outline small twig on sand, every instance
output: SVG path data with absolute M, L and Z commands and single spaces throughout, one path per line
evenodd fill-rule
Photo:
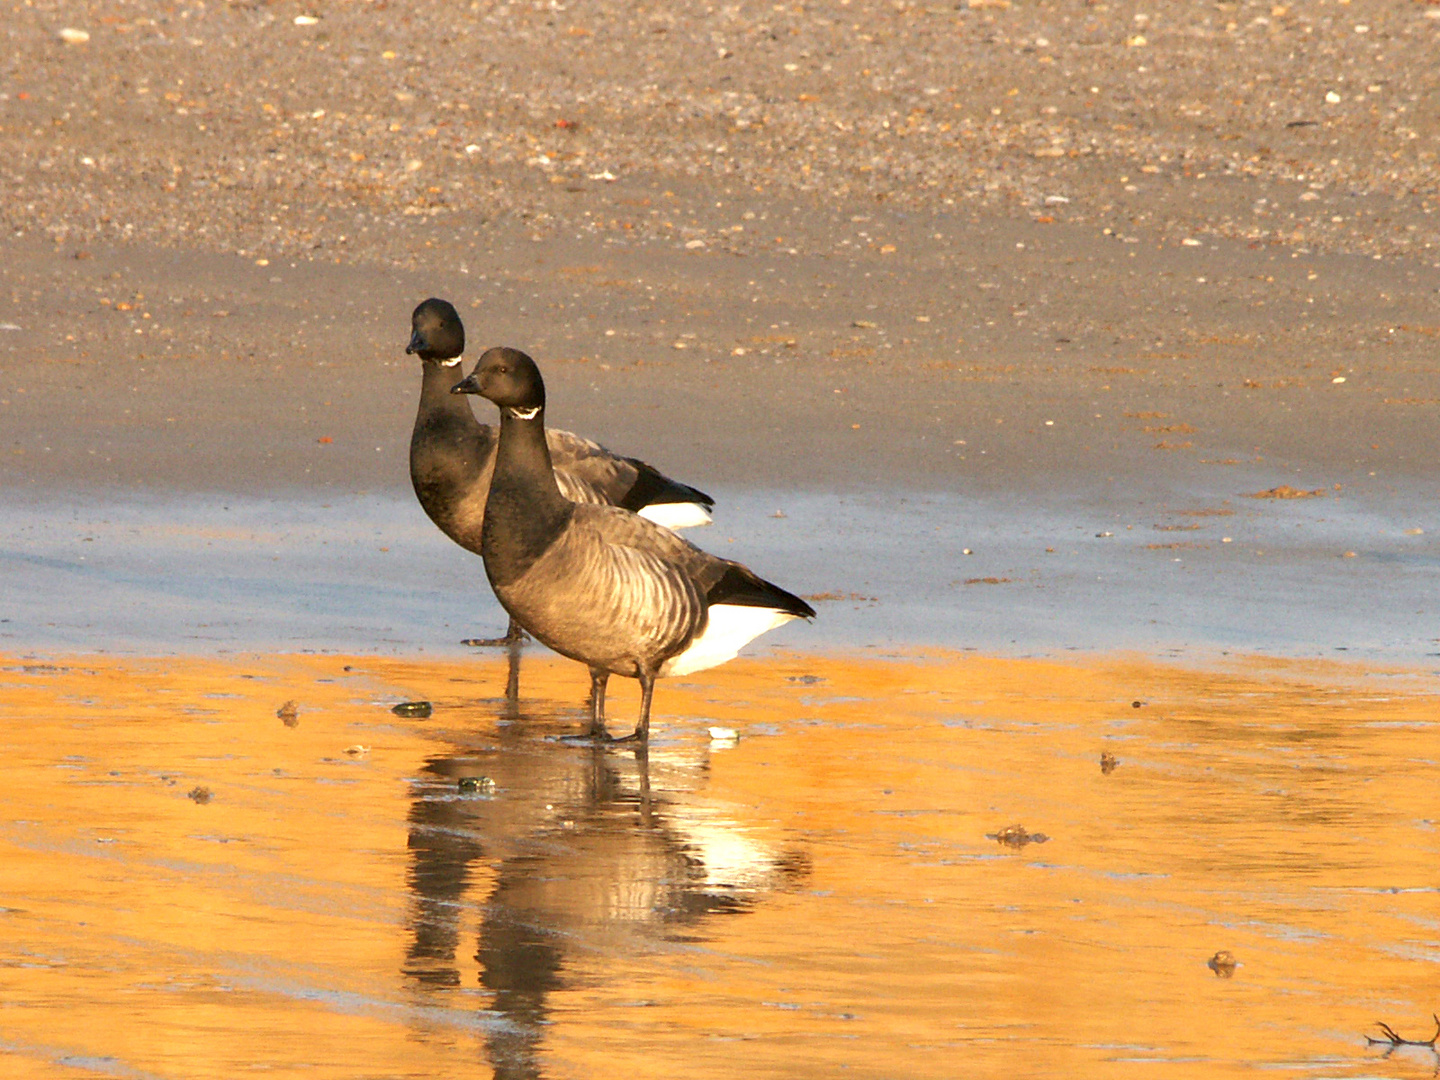
M 1376 1038 L 1366 1035 L 1367 1044 L 1371 1045 L 1408 1046 L 1422 1046 L 1436 1049 L 1438 1040 L 1440 1040 L 1440 1015 L 1432 1014 L 1432 1018 L 1436 1025 L 1436 1032 L 1427 1040 L 1414 1040 L 1403 1038 L 1396 1031 L 1383 1021 L 1375 1022 L 1383 1034 L 1384 1038 Z

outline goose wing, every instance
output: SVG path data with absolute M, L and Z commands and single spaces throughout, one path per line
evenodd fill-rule
M 618 506 L 638 513 L 648 507 L 673 504 L 693 504 L 699 510 L 675 519 L 676 527 L 707 521 L 715 500 L 702 491 L 673 480 L 640 459 L 621 457 L 592 441 L 568 432 L 548 429 L 546 436 L 561 493 L 574 502 Z
M 678 576 L 696 591 L 702 613 L 690 636 L 657 655 L 660 675 L 682 675 L 714 666 L 733 658 L 749 640 L 794 618 L 811 618 L 816 612 L 801 598 L 759 577 L 742 564 L 706 553 L 670 531 L 618 509 L 606 507 L 577 507 L 577 517 L 583 516 L 598 535 L 603 536 L 606 549 L 648 555 L 662 565 L 669 576 Z
M 760 577 L 742 564 L 705 552 L 668 529 L 658 527 L 646 519 L 607 506 L 585 510 L 585 515 L 609 544 L 650 552 L 691 580 L 707 605 L 723 604 L 769 608 L 797 617 L 813 618 L 815 610 L 801 598 Z
M 634 485 L 639 472 L 627 461 L 611 453 L 597 443 L 566 431 L 546 429 L 546 439 L 562 494 L 571 501 L 603 505 L 616 505 Z

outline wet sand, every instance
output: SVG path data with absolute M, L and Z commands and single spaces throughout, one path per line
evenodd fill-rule
M 890 653 L 935 647 L 1021 657 L 1135 651 L 1203 668 L 1230 655 L 1319 657 L 1408 666 L 1418 673 L 1440 675 L 1430 585 L 1438 563 L 1414 505 L 1350 499 L 1237 499 L 1160 508 L 1077 494 L 1036 504 L 1024 498 L 937 492 L 848 493 L 751 487 L 709 487 L 718 501 L 715 524 L 687 534 L 702 547 L 740 560 L 809 598 L 821 613 L 815 624 L 790 623 L 746 647 L 756 657 L 777 646 L 822 654 L 863 648 Z M 0 624 L 0 648 L 40 661 L 90 651 L 136 656 L 285 652 L 460 656 L 462 639 L 494 636 L 506 622 L 477 559 L 440 535 L 408 492 L 278 498 L 201 493 L 0 503 L 0 576 L 8 581 Z
M 497 1076 L 580 1076 L 643 1069 L 651 1076 L 816 1075 L 939 1077 L 1015 1075 L 1146 1076 L 1165 1066 L 1195 1075 L 1429 1076 L 1434 1054 L 1404 1049 L 1385 1059 L 1361 1037 L 1381 1018 L 1413 1038 L 1428 1035 L 1435 967 L 1434 680 L 1334 665 L 1247 661 L 1205 674 L 1130 657 L 1072 664 L 930 654 L 885 662 L 784 654 L 663 687 L 650 759 L 556 741 L 582 727 L 575 665 L 540 657 L 527 663 L 521 710 L 504 706 L 502 661 L 265 657 L 167 662 L 81 657 L 56 666 L 5 662 L 0 800 L 7 888 L 0 920 L 8 992 L 0 1053 L 11 1075 L 231 1076 L 258 1068 L 320 1076 L 420 1077 L 491 1067 Z M 1017 823 L 1048 839 L 1013 848 L 987 837 Z M 400 720 L 388 707 L 411 698 L 434 702 L 430 719 Z M 1222 949 L 1238 963 L 1224 978 L 1206 965 Z M 734 727 L 737 744 L 710 742 L 707 726 Z M 616 692 L 616 718 L 633 716 L 635 693 Z M 287 699 L 298 705 L 293 727 L 275 715 Z

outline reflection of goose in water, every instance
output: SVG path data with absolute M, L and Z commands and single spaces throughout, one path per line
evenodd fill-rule
M 487 1052 L 497 1077 L 539 1076 L 538 1052 L 551 993 L 565 986 L 570 955 L 625 954 L 704 936 L 703 923 L 712 916 L 746 911 L 767 892 L 786 888 L 806 872 L 803 853 L 783 853 L 689 796 L 684 787 L 704 783 L 703 759 L 685 762 L 663 754 L 620 759 L 595 746 L 559 752 L 553 743 L 501 733 L 500 746 L 468 756 L 432 758 L 416 786 L 409 818 L 410 885 L 413 895 L 406 973 L 421 989 L 438 991 L 479 985 L 492 996 L 487 1005 L 506 1022 L 487 1030 Z M 466 776 L 486 776 L 496 783 L 493 795 L 460 796 L 456 781 Z M 461 939 L 478 920 L 474 965 Z M 665 774 L 663 796 L 649 794 L 649 773 Z

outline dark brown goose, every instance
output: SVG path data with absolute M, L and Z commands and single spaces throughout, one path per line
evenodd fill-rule
M 410 446 L 410 473 L 415 492 L 425 513 L 453 541 L 475 554 L 481 553 L 481 531 L 498 441 L 498 429 L 478 422 L 468 401 L 449 392 L 463 377 L 460 365 L 465 343 L 464 327 L 452 303 L 432 297 L 419 304 L 412 314 L 412 334 L 406 352 L 421 357 L 423 369 L 422 389 Z M 713 499 L 696 489 L 672 480 L 642 461 L 617 455 L 589 440 L 562 430 L 546 433 L 559 489 L 572 502 L 618 505 L 674 529 L 709 523 Z M 505 639 L 476 643 L 497 644 L 519 640 L 513 621 Z
M 642 689 L 641 714 L 632 738 L 646 741 L 654 683 L 657 676 L 686 674 L 723 663 L 755 636 L 794 618 L 811 618 L 816 613 L 804 600 L 764 580 L 740 564 L 704 553 L 672 532 L 624 508 L 571 501 L 561 494 L 544 425 L 545 388 L 532 358 L 515 349 L 493 348 L 483 354 L 473 374 L 454 386 L 452 393 L 479 393 L 500 407 L 499 444 L 482 528 L 481 551 L 491 586 L 514 622 L 556 652 L 588 665 L 592 677 L 591 735 L 608 740 L 604 722 L 605 687 L 611 673 L 638 679 Z

